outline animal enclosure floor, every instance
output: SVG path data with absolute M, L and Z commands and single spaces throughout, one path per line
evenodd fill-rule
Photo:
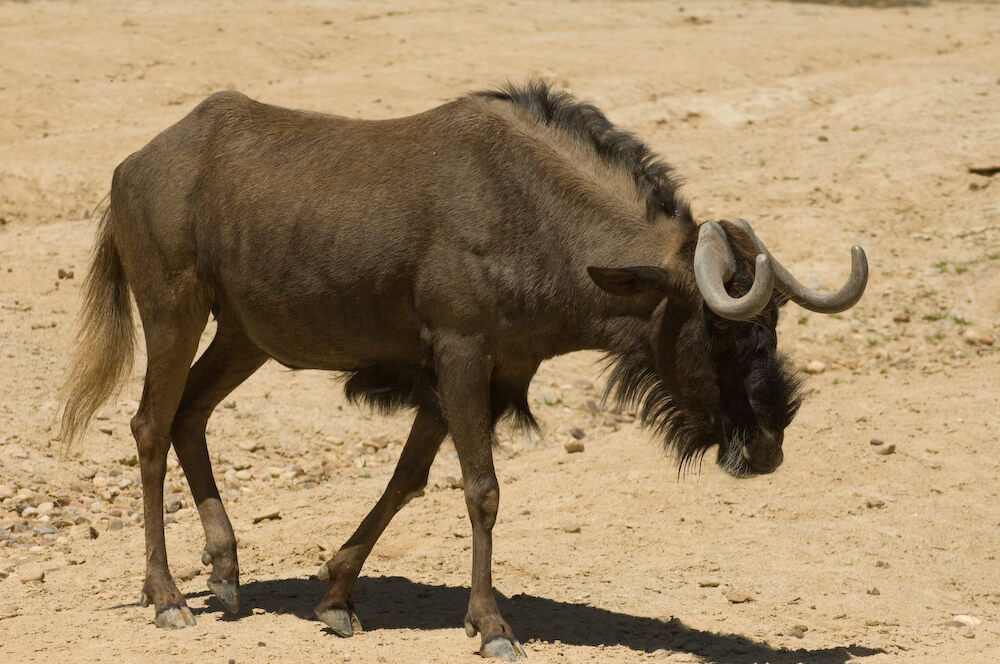
M 201 527 L 176 462 L 168 471 L 168 554 L 198 626 L 169 634 L 152 627 L 152 609 L 138 607 L 144 557 L 138 470 L 128 425 L 141 389 L 143 356 L 121 396 L 103 410 L 68 458 L 60 459 L 55 424 L 60 386 L 96 222 L 90 213 L 106 194 L 114 167 L 214 90 L 232 88 L 277 104 L 373 119 L 419 112 L 465 92 L 540 75 L 594 103 L 678 167 L 697 219 L 746 217 L 777 257 L 814 287 L 837 287 L 847 275 L 851 243 L 865 246 L 873 269 L 866 298 L 843 316 L 820 316 L 787 306 L 779 326 L 780 344 L 807 376 L 807 400 L 785 437 L 785 464 L 773 475 L 741 481 L 725 476 L 710 459 L 684 478 L 632 416 L 598 409 L 603 381 L 597 354 L 573 355 L 545 364 L 531 387 L 531 405 L 545 428 L 540 441 L 504 432 L 496 454 L 502 494 L 493 572 L 502 610 L 534 662 L 872 663 L 1000 661 L 1000 380 L 1000 174 L 1000 42 L 1000 3 L 959 1 L 880 9 L 765 1 L 476 3 L 310 2 L 122 3 L 0 2 L 0 641 L 4 662 L 477 662 L 477 642 L 462 631 L 471 563 L 471 538 L 454 453 L 446 445 L 432 471 L 427 494 L 400 512 L 366 564 L 355 595 L 364 632 L 348 640 L 337 638 L 311 615 L 325 584 L 312 576 L 360 522 L 385 485 L 409 426 L 406 417 L 383 418 L 348 406 L 333 376 L 267 365 L 228 399 L 211 420 L 208 446 L 239 541 L 243 612 L 229 617 L 205 590 Z M 584 452 L 565 451 L 573 427 L 583 431 Z

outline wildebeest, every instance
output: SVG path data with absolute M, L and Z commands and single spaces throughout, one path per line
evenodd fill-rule
M 82 324 L 63 417 L 63 439 L 68 445 L 130 372 L 134 344 L 130 291 L 142 320 L 148 360 L 140 406 L 131 423 L 141 468 L 147 560 L 142 602 L 154 604 L 156 625 L 180 629 L 195 622 L 168 570 L 163 530 L 163 485 L 168 447 L 174 445 L 204 525 L 210 588 L 231 612 L 239 608 L 236 540 L 212 475 L 204 430 L 215 405 L 271 357 L 286 366 L 346 372 L 346 395 L 384 411 L 415 408 L 415 421 L 384 495 L 336 555 L 320 571 L 329 583 L 315 614 L 339 636 L 359 629 L 351 593 L 364 561 L 394 514 L 426 485 L 429 467 L 444 438 L 451 434 L 459 457 L 473 536 L 473 575 L 465 624 L 468 635 L 482 634 L 480 654 L 514 660 L 523 650 L 496 607 L 491 580 L 491 531 L 498 513 L 499 489 L 491 456 L 495 424 L 504 417 L 531 428 L 527 386 L 542 360 L 573 351 L 596 348 L 608 353 L 608 395 L 658 430 L 684 466 L 717 444 L 719 464 L 735 477 L 771 472 L 781 463 L 783 433 L 799 406 L 797 379 L 775 346 L 779 306 L 789 299 L 813 311 L 832 313 L 852 306 L 864 291 L 868 269 L 863 251 L 855 246 L 850 281 L 836 294 L 808 291 L 776 262 L 744 221 L 695 223 L 671 169 L 634 136 L 614 127 L 599 110 L 539 81 L 523 86 L 473 94 L 409 118 L 366 121 L 270 106 L 234 92 L 216 93 L 117 167 L 86 284 Z M 218 319 L 216 337 L 192 367 L 198 341 L 211 313 Z

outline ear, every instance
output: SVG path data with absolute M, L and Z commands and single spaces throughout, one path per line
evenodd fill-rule
M 630 296 L 645 293 L 654 292 L 666 295 L 673 294 L 678 291 L 669 273 L 661 268 L 649 266 L 639 266 L 623 268 L 603 268 L 591 266 L 587 268 L 588 273 L 597 286 L 609 294 L 621 296 Z

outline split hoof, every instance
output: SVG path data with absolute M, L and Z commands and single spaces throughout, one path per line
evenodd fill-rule
M 496 636 L 483 643 L 480 649 L 479 653 L 482 657 L 489 658 L 498 659 L 510 662 L 516 662 L 519 657 L 526 659 L 527 655 L 525 651 L 519 642 L 515 640 L 511 640 L 504 636 Z
M 154 621 L 157 627 L 167 629 L 182 629 L 187 627 L 196 625 L 196 621 L 190 609 L 186 606 L 172 606 L 159 611 L 155 614 Z
M 207 583 L 208 587 L 215 596 L 222 604 L 227 611 L 233 614 L 239 613 L 239 586 L 226 581 L 214 581 L 209 579 Z
M 354 633 L 363 631 L 360 622 L 354 612 L 339 608 L 330 608 L 323 610 L 317 610 L 315 614 L 319 620 L 326 624 L 336 635 L 346 638 L 353 636 Z

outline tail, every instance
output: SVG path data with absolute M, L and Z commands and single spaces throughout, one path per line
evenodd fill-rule
M 61 437 L 64 452 L 68 450 L 99 407 L 114 395 L 131 372 L 136 342 L 129 288 L 112 233 L 110 218 L 112 211 L 110 205 L 102 215 L 92 261 L 84 286 L 84 301 L 71 364 L 62 393 L 65 399 L 61 428 Z

